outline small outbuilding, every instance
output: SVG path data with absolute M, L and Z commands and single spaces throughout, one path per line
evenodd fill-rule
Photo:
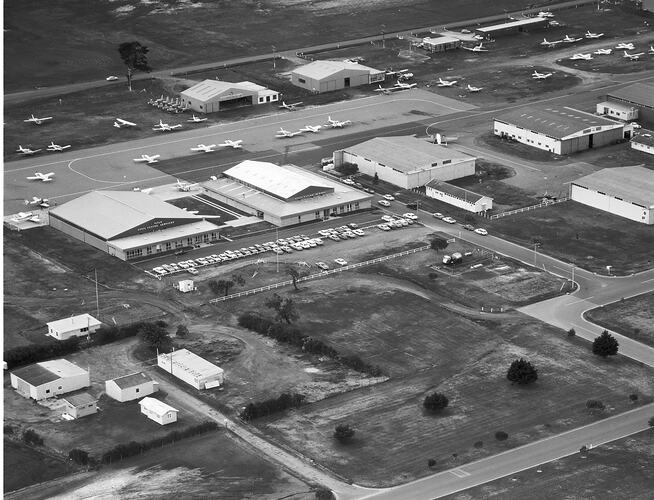
M 233 83 L 224 81 L 207 79 L 181 92 L 182 106 L 200 113 L 211 113 L 242 106 L 256 105 L 279 101 L 279 92 L 275 91 L 254 83 L 247 81 Z
M 425 194 L 429 197 L 456 206 L 473 213 L 483 213 L 493 208 L 493 199 L 489 197 L 475 193 L 466 189 L 444 182 L 435 180 L 428 183 L 425 187 Z
M 194 285 L 194 281 L 192 280 L 180 280 L 175 287 L 177 289 L 181 292 L 186 293 L 191 292 L 196 290 L 196 287 Z
M 596 114 L 616 118 L 625 121 L 637 120 L 639 115 L 637 107 L 616 101 L 604 101 L 596 104 Z
M 385 81 L 385 71 L 374 69 L 360 64 L 347 61 L 317 60 L 291 71 L 291 83 L 297 86 L 316 93 L 320 93 Z
M 19 368 L 10 373 L 11 386 L 20 394 L 29 398 L 40 400 L 75 391 L 90 386 L 90 373 L 65 359 L 56 360 L 45 361 Z
M 74 336 L 81 337 L 87 336 L 96 331 L 101 326 L 101 322 L 87 313 L 47 323 L 48 331 L 47 335 L 51 336 L 57 340 L 66 340 Z
M 224 383 L 224 371 L 219 367 L 186 349 L 180 349 L 167 354 L 163 353 L 158 355 L 158 366 L 168 372 L 199 390 L 217 387 Z
M 75 419 L 97 413 L 98 409 L 97 404 L 98 399 L 92 396 L 88 393 L 84 392 L 79 394 L 72 395 L 62 398 L 65 404 L 64 411 L 64 417 Z
M 139 402 L 141 409 L 141 413 L 145 415 L 150 419 L 162 425 L 166 425 L 177 421 L 178 410 L 154 398 L 146 397 Z
M 654 155 L 654 131 L 648 130 L 643 129 L 636 135 L 631 139 L 631 148 L 652 155 Z
M 437 37 L 429 37 L 423 38 L 419 46 L 424 49 L 430 52 L 442 52 L 444 51 L 458 48 L 462 46 L 462 41 L 458 38 L 453 37 L 449 36 L 441 36 Z
M 105 382 L 105 391 L 107 395 L 118 401 L 123 402 L 130 401 L 158 392 L 159 384 L 146 374 L 142 372 L 116 378 Z

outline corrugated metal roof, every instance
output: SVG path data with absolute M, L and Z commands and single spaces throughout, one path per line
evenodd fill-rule
M 126 250 L 137 247 L 154 244 L 167 240 L 179 239 L 192 236 L 210 231 L 218 231 L 219 227 L 209 221 L 199 220 L 187 223 L 183 225 L 170 227 L 158 230 L 154 232 L 141 234 L 114 239 L 110 242 L 110 246 L 123 250 Z
M 633 166 L 629 167 L 606 168 L 599 171 L 583 177 L 572 182 L 574 184 L 591 189 L 602 192 L 608 195 L 619 197 L 626 201 L 632 202 L 650 208 L 654 208 L 654 171 L 641 166 Z
M 649 107 L 654 108 L 654 82 L 640 82 L 625 87 L 621 89 L 610 92 L 607 96 L 624 100 L 633 103 Z
M 339 72 L 343 70 L 347 70 L 359 72 L 366 72 L 372 74 L 380 73 L 381 71 L 356 63 L 342 61 L 324 60 L 317 60 L 293 70 L 293 73 L 309 78 L 319 80 Z
M 266 88 L 248 81 L 240 82 L 228 82 L 224 81 L 207 79 L 180 93 L 185 97 L 199 100 L 206 101 L 224 94 L 235 93 L 241 93 L 245 92 L 249 95 L 256 94 L 259 90 L 263 90 Z
M 73 395 L 69 395 L 63 398 L 66 401 L 75 407 L 83 406 L 89 404 L 97 402 L 98 398 L 92 396 L 88 393 L 82 393 Z
M 458 151 L 411 136 L 391 136 L 389 137 L 378 137 L 362 143 L 344 149 L 345 152 L 358 155 L 402 172 L 407 173 L 432 168 L 432 164 L 437 162 L 441 163 L 445 160 L 450 160 L 454 163 L 473 159 L 474 157 Z
M 121 389 L 124 389 L 133 387 L 138 386 L 144 383 L 151 382 L 154 380 L 146 374 L 142 372 L 140 372 L 116 378 L 111 380 Z
M 548 20 L 546 18 L 538 17 L 533 18 L 529 18 L 521 19 L 499 24 L 475 29 L 476 32 L 489 33 L 506 29 L 510 29 L 516 27 L 531 25 L 543 24 L 547 24 Z
M 427 186 L 447 194 L 453 196 L 471 203 L 475 203 L 485 197 L 492 200 L 492 198 L 474 192 L 442 181 L 433 180 L 427 183 Z
M 47 323 L 48 327 L 53 329 L 58 332 L 66 332 L 76 330 L 85 327 L 93 327 L 101 324 L 101 322 L 89 314 L 85 313 L 80 315 L 74 316 L 68 318 L 62 319 Z
M 167 354 L 163 353 L 159 355 L 159 361 L 164 362 L 169 366 L 171 357 L 174 366 L 173 372 L 181 370 L 190 373 L 195 377 L 199 379 L 223 373 L 224 371 L 219 367 L 199 356 L 186 349 L 180 349 Z
M 144 397 L 139 403 L 140 406 L 145 407 L 156 414 L 158 416 L 162 416 L 171 411 L 178 412 L 178 410 L 157 399 L 149 397 Z
M 618 128 L 625 125 L 624 124 L 585 112 L 566 107 L 547 106 L 549 107 L 523 108 L 513 110 L 495 117 L 495 119 L 558 139 L 562 139 L 581 132 L 592 127 L 599 127 Z
M 58 380 L 60 376 L 43 367 L 39 363 L 19 368 L 11 372 L 12 374 L 31 385 L 36 387 L 52 381 Z
M 654 131 L 643 129 L 639 131 L 638 135 L 634 136 L 631 141 L 633 142 L 650 146 L 654 146 Z
M 141 192 L 121 191 L 94 191 L 52 209 L 49 213 L 63 219 L 107 240 L 154 219 L 186 219 L 190 222 L 202 220 L 202 217 L 196 216 L 173 205 Z

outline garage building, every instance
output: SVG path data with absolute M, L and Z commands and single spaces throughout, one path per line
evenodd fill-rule
M 425 194 L 429 197 L 464 209 L 474 213 L 483 213 L 493 208 L 493 199 L 491 198 L 451 184 L 437 180 L 433 180 L 428 183 L 425 188 Z
M 516 109 L 494 118 L 494 134 L 503 138 L 512 139 L 530 146 L 557 154 L 563 155 L 614 143 L 624 138 L 624 128 L 626 124 L 567 107 L 548 106 L 542 107 Z
M 335 151 L 333 155 L 335 168 L 345 163 L 353 163 L 358 166 L 359 172 L 372 176 L 376 173 L 380 179 L 405 189 L 410 189 L 422 186 L 435 179 L 443 181 L 456 179 L 470 175 L 474 175 L 476 158 L 447 147 L 431 143 L 423 139 L 419 139 L 413 136 L 393 136 L 389 137 L 378 137 L 342 150 Z
M 654 123 L 654 82 L 640 82 L 625 87 L 621 89 L 615 90 L 607 94 L 607 101 L 621 103 L 628 106 L 632 106 L 638 109 L 638 118 L 647 122 Z
M 62 399 L 65 405 L 63 414 L 64 418 L 75 419 L 97 413 L 98 410 L 97 405 L 98 398 L 92 396 L 88 393 L 81 393 L 78 394 L 67 396 Z
M 234 83 L 207 79 L 180 93 L 183 107 L 191 109 L 200 113 L 211 113 L 226 109 L 231 109 L 237 107 L 277 102 L 279 98 L 278 92 L 248 81 Z
M 74 336 L 79 337 L 87 336 L 96 331 L 101 326 L 101 322 L 87 313 L 47 323 L 48 331 L 47 335 L 51 336 L 57 340 L 66 340 Z
M 180 349 L 167 354 L 163 353 L 158 355 L 158 366 L 168 372 L 199 390 L 217 387 L 224 383 L 224 371 L 219 367 L 186 349 Z
M 121 191 L 94 191 L 49 210 L 49 222 L 51 226 L 75 238 L 122 260 L 129 260 L 167 252 L 171 253 L 180 248 L 218 241 L 218 227 L 204 219 L 147 194 L 139 192 Z
M 90 386 L 90 373 L 65 359 L 56 360 L 45 361 L 16 369 L 10 373 L 11 386 L 20 394 L 29 398 L 40 400 L 71 392 Z
M 146 397 L 139 402 L 141 413 L 145 415 L 150 419 L 162 425 L 166 425 L 177 421 L 178 410 L 154 398 Z
M 145 373 L 140 372 L 105 381 L 105 391 L 108 396 L 120 402 L 124 402 L 134 400 L 157 392 L 159 387 L 158 383 Z
M 318 60 L 295 69 L 291 73 L 291 83 L 297 86 L 316 93 L 328 92 L 340 89 L 365 85 L 372 83 L 383 82 L 385 78 L 385 71 L 377 70 L 360 64 L 344 61 Z
M 202 184 L 215 199 L 238 209 L 256 216 L 277 226 L 288 226 L 311 221 L 322 220 L 328 217 L 371 208 L 372 204 L 372 196 L 342 183 L 311 173 L 293 165 L 278 166 L 272 163 L 247 160 L 223 172 L 223 177 Z
M 570 199 L 585 204 L 634 221 L 646 224 L 654 224 L 654 171 L 643 167 L 635 166 L 631 167 L 606 168 L 572 182 L 570 186 Z

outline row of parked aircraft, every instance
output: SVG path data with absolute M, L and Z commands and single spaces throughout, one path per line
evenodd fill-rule
M 282 128 L 276 132 L 275 138 L 289 138 L 306 133 L 318 133 L 323 127 L 334 128 L 342 128 L 353 123 L 349 120 L 341 121 L 333 119 L 329 115 L 328 119 L 328 123 L 324 125 L 306 125 L 302 128 L 296 131 L 289 131 Z
M 451 87 L 455 85 L 458 81 L 456 80 L 443 80 L 443 79 L 439 77 L 439 80 L 437 84 L 438 87 Z M 470 92 L 479 92 L 484 89 L 481 87 L 476 87 L 469 84 L 468 83 L 465 89 L 469 91 Z
M 550 48 L 552 48 L 561 43 L 574 43 L 579 42 L 585 39 L 598 39 L 604 35 L 604 33 L 594 33 L 587 31 L 584 37 L 575 38 L 570 36 L 566 34 L 564 38 L 560 40 L 548 41 L 545 37 L 540 45 Z
M 634 50 L 634 45 L 631 43 L 620 43 L 614 49 L 623 49 L 623 58 L 625 58 L 634 61 L 639 60 L 641 56 L 645 55 L 645 52 L 635 53 L 630 53 L 626 50 Z M 589 60 L 593 59 L 592 54 L 599 55 L 610 55 L 613 49 L 608 48 L 604 49 L 598 49 L 592 53 L 577 53 L 570 57 L 570 60 Z M 648 54 L 654 55 L 654 46 L 650 46 Z
M 380 85 L 378 85 L 378 89 L 375 89 L 375 92 L 382 92 L 385 94 L 389 94 L 394 91 L 408 90 L 417 87 L 417 83 L 406 83 L 399 80 L 391 87 L 383 87 Z
M 71 145 L 64 145 L 64 146 L 56 144 L 51 140 L 51 144 L 46 147 L 46 151 L 51 152 L 61 152 L 71 147 Z M 23 147 L 20 144 L 16 152 L 22 155 L 27 156 L 33 155 L 43 150 L 41 149 L 31 149 L 28 147 Z

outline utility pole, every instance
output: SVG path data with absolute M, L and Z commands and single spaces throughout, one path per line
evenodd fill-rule
M 272 48 L 273 62 L 273 69 L 276 69 L 276 56 L 275 52 L 276 48 L 273 44 Z
M 99 319 L 99 300 L 98 289 L 97 272 L 97 268 L 94 268 L 95 282 L 96 305 L 96 319 L 100 320 Z

